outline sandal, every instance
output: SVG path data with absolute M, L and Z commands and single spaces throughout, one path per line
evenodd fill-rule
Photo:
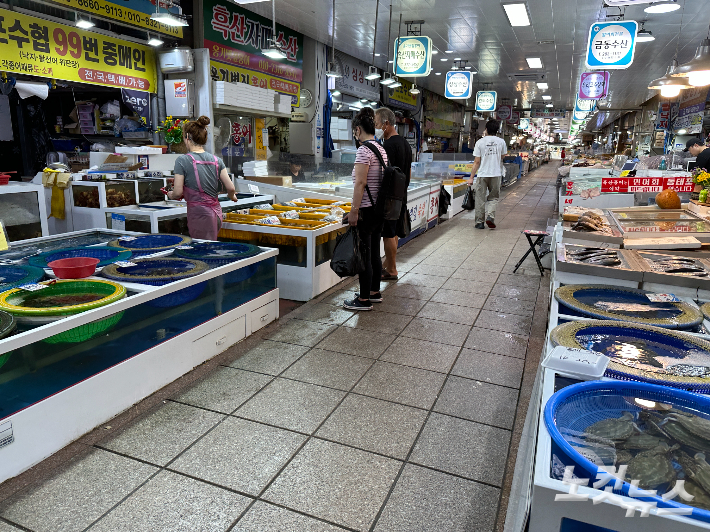
M 381 274 L 381 280 L 398 280 L 398 276 L 389 274 L 383 267 Z

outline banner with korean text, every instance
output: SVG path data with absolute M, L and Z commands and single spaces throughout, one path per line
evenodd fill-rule
M 152 48 L 86 31 L 0 8 L 0 70 L 10 72 L 63 80 L 155 92 L 157 78 L 154 52 Z
M 204 0 L 204 46 L 210 52 L 211 79 L 236 83 L 246 83 L 258 87 L 271 89 L 291 96 L 292 106 L 298 107 L 303 63 L 303 35 L 277 23 L 276 29 L 277 35 L 272 37 L 287 57 L 283 59 L 272 59 L 262 55 L 261 50 L 268 48 L 272 33 L 272 22 L 226 0 Z

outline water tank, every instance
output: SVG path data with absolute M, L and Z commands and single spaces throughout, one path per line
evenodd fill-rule
M 185 73 L 194 71 L 194 62 L 192 50 L 187 47 L 178 47 L 159 53 L 159 62 L 161 71 L 165 74 L 174 73 Z

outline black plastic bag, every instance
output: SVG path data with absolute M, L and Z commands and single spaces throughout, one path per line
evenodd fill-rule
M 365 269 L 361 251 L 361 240 L 358 231 L 356 227 L 351 226 L 345 234 L 338 235 L 330 264 L 331 269 L 340 277 L 346 277 L 358 275 Z
M 448 208 L 451 204 L 451 195 L 446 190 L 442 184 L 440 191 L 440 196 L 439 201 L 438 212 L 439 216 L 443 216 L 448 212 Z
M 411 232 L 411 218 L 409 212 L 405 204 L 402 209 L 401 215 L 397 222 L 395 229 L 395 233 L 397 237 L 402 238 L 406 238 Z
M 475 192 L 470 185 L 468 186 L 463 198 L 462 207 L 465 210 L 471 211 L 475 209 Z

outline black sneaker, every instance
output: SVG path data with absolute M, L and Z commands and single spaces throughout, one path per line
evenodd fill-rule
M 369 297 L 370 302 L 375 303 L 381 303 L 383 300 L 381 293 L 382 292 L 379 292 L 375 294 L 371 294 Z M 356 292 L 355 297 L 355 298 L 359 298 L 361 294 L 357 293 Z
M 372 303 L 369 301 L 362 301 L 357 297 L 352 300 L 347 300 L 343 302 L 343 307 L 350 310 L 357 310 L 368 311 L 372 310 Z
M 475 223 L 475 228 L 478 229 L 484 229 L 484 224 L 482 223 L 477 223 L 476 225 Z
M 486 222 L 487 226 L 491 229 L 495 229 L 496 228 L 496 224 L 495 224 L 493 219 L 491 218 L 490 218 L 486 220 Z

